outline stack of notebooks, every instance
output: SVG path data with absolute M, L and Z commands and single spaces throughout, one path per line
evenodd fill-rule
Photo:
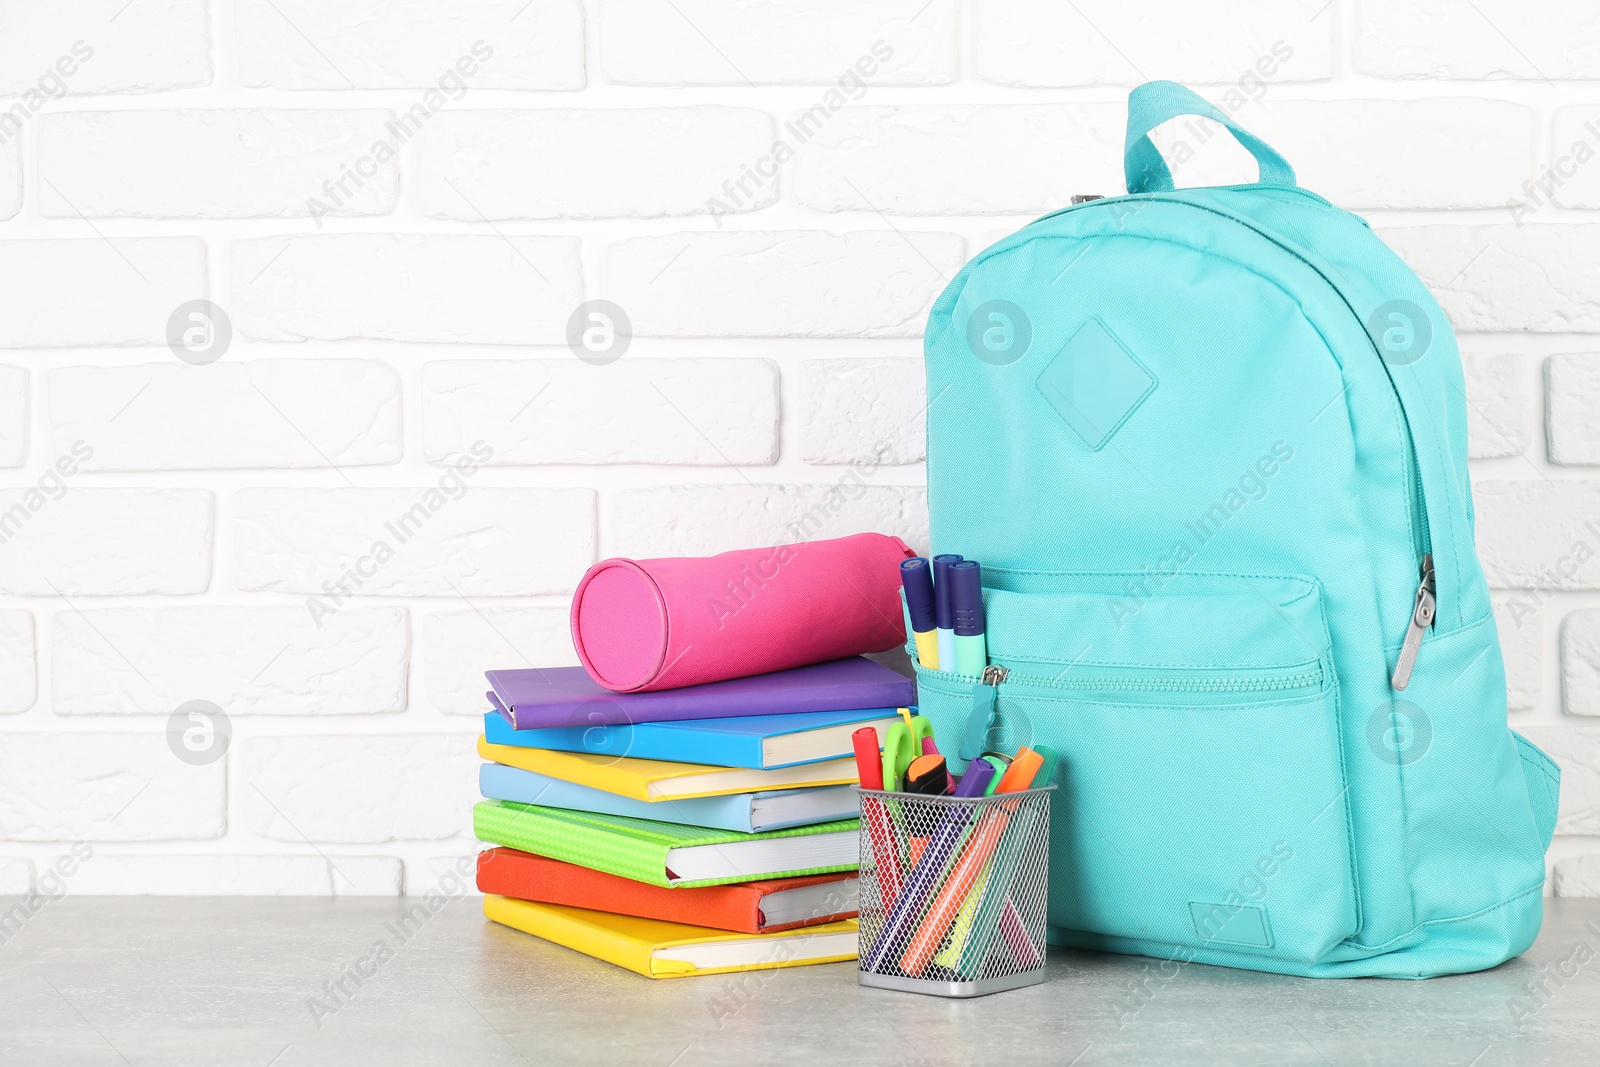
M 476 837 L 495 846 L 479 856 L 478 879 L 487 918 L 654 978 L 795 966 L 856 957 L 857 777 L 850 734 L 867 725 L 883 734 L 913 697 L 912 681 L 867 659 L 853 658 L 747 678 L 657 692 L 617 694 L 597 686 L 582 668 L 489 671 L 491 711 L 478 744 L 482 801 L 473 811 Z

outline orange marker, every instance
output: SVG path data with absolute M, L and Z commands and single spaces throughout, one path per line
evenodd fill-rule
M 1020 800 L 1015 800 L 986 811 L 918 930 L 901 959 L 901 969 L 911 976 L 921 976 L 944 939 L 945 931 L 954 920 L 966 896 L 973 890 L 981 870 L 992 854 Z M 1027 790 L 1044 762 L 1044 756 L 1024 746 L 1012 761 L 995 790 L 995 794 Z
M 1044 756 L 1025 746 L 1018 751 L 995 790 L 996 793 L 1016 792 L 1028 789 L 1044 762 Z
M 1010 813 L 999 809 L 990 809 L 982 814 L 977 828 L 971 836 L 944 885 L 900 960 L 900 967 L 908 975 L 920 977 L 944 940 L 947 929 L 955 919 L 963 901 L 973 889 L 982 867 L 992 853 L 1010 818 Z

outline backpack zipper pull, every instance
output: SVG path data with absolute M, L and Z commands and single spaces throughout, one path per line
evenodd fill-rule
M 1421 567 L 1421 581 L 1415 595 L 1413 615 L 1390 682 L 1396 691 L 1403 691 L 1409 683 L 1425 632 L 1432 626 L 1436 613 L 1435 574 L 1431 554 L 1423 556 Z
M 973 702 L 958 753 L 962 760 L 969 763 L 983 752 L 989 731 L 997 720 L 998 685 L 1005 681 L 1009 673 L 1006 667 L 991 664 L 985 667 L 981 674 L 979 684 L 974 687 Z

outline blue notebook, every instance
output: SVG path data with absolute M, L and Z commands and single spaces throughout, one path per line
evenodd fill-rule
M 496 763 L 487 763 L 480 766 L 480 792 L 486 798 L 750 833 L 828 822 L 857 816 L 860 810 L 853 786 L 834 786 L 646 802 Z
M 515 730 L 499 713 L 485 714 L 485 736 L 493 744 L 752 769 L 770 769 L 853 756 L 851 733 L 865 726 L 876 727 L 880 748 L 885 731 L 899 718 L 894 708 L 864 710 L 811 712 L 696 720 Z

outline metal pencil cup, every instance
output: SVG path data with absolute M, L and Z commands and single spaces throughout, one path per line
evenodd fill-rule
M 858 982 L 863 985 L 951 997 L 972 997 L 1042 982 L 1044 977 L 1051 787 L 975 798 L 859 790 L 861 812 Z

